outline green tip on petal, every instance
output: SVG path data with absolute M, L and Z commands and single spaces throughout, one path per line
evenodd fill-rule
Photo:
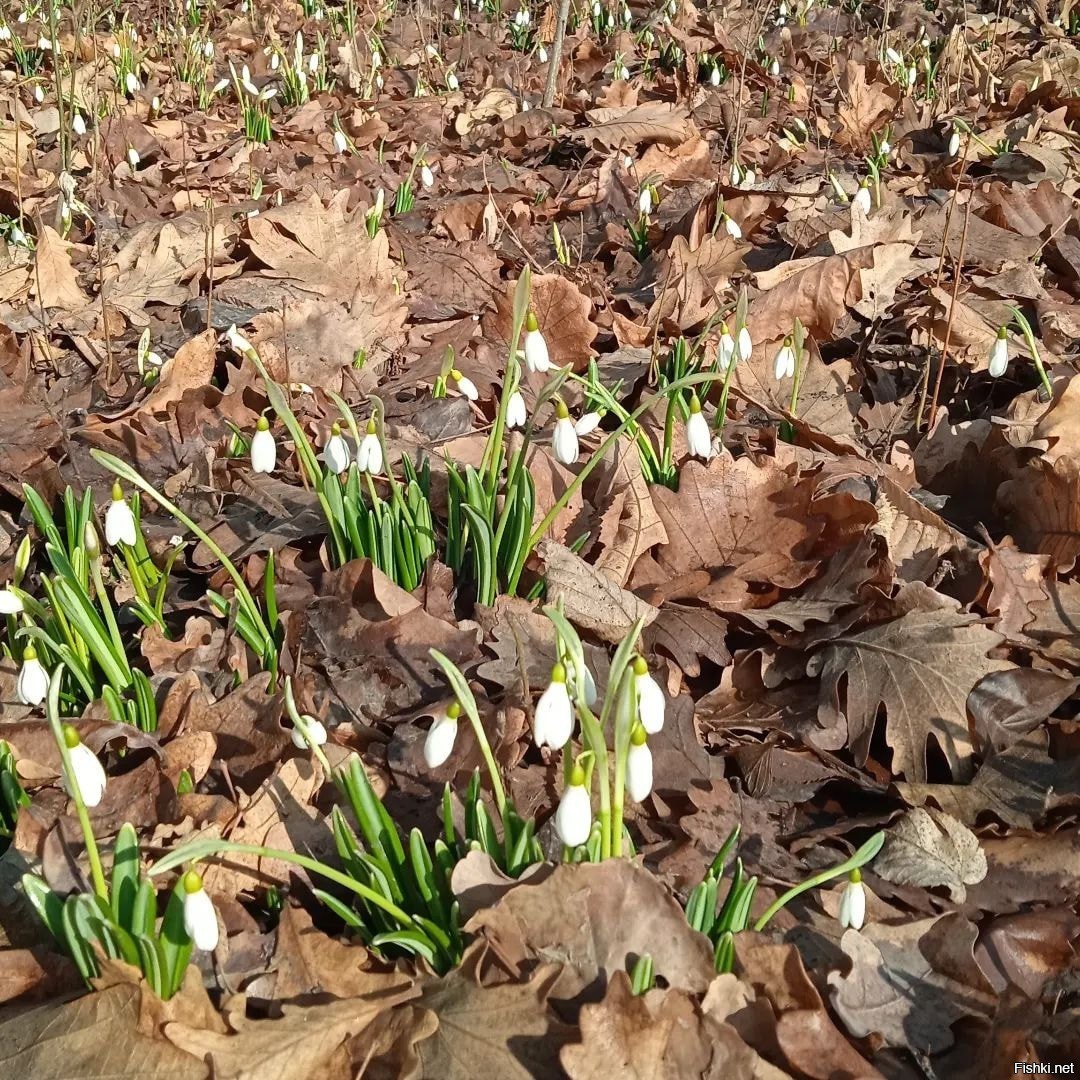
M 563 664 L 557 663 L 552 667 L 551 680 L 554 683 L 566 683 L 566 670 Z
M 643 725 L 639 721 L 632 730 L 631 737 L 631 745 L 639 747 L 646 744 L 647 738 L 647 734 Z
M 374 435 L 377 431 L 376 423 L 374 417 L 370 417 L 367 423 L 366 430 L 367 435 Z
M 260 416 L 256 426 L 258 431 L 268 431 L 270 426 L 269 421 L 265 416 Z
M 569 418 L 569 410 L 565 402 L 559 399 L 556 406 L 556 411 L 557 419 L 562 420 Z
M 331 437 L 339 437 L 341 433 L 340 423 L 334 422 L 331 428 Z
M 118 502 L 123 500 L 123 491 L 119 481 L 114 481 L 112 488 L 111 495 L 112 500 Z
M 1000 340 L 1007 340 L 1007 327 L 1003 325 L 1004 326 L 1000 326 L 997 332 L 997 338 Z
M 182 881 L 184 891 L 188 894 L 193 894 L 202 890 L 203 886 L 203 880 L 200 874 L 194 870 L 188 870 L 184 875 Z
M 23 654 L 23 661 L 31 661 L 37 659 L 37 654 L 36 650 L 32 644 L 28 644 L 24 649 Z
M 70 750 L 80 745 L 81 740 L 77 731 L 71 724 L 64 724 L 61 728 L 65 746 Z
M 586 777 L 584 768 L 579 763 L 575 763 L 571 769 L 568 782 L 570 786 L 584 786 Z
M 527 315 L 526 324 L 526 330 L 529 332 L 535 332 L 539 330 L 538 320 L 534 312 L 529 311 Z
M 730 335 L 729 327 L 725 319 L 721 324 L 721 335 Z
M 698 397 L 695 392 L 693 395 L 692 393 L 689 409 L 691 414 L 699 414 L 701 411 L 701 405 Z
M 460 717 L 462 710 L 460 703 L 454 700 L 446 709 L 446 716 L 450 719 L 456 720 Z
M 642 676 L 648 674 L 648 666 L 644 657 L 638 654 L 633 661 L 633 670 L 635 675 Z
M 455 381 L 459 382 L 462 378 L 462 372 L 458 369 L 455 368 L 450 370 L 450 375 Z
M 857 884 L 861 882 L 862 878 L 860 869 L 856 868 L 849 873 L 849 881 L 854 884 Z

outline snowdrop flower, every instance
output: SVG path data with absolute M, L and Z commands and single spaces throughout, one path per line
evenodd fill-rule
M 602 14 L 602 7 L 599 0 L 593 0 L 592 9 L 592 14 L 594 18 L 599 18 Z
M 141 162 L 140 156 L 137 151 L 133 146 L 129 146 L 127 152 L 126 158 L 129 165 L 132 170 L 136 170 Z
M 37 44 L 38 49 L 42 51 L 47 51 L 51 52 L 53 49 L 53 44 L 51 40 L 43 35 L 40 35 Z
M 914 86 L 917 76 L 917 67 L 913 64 L 906 70 L 906 83 L 908 87 Z
M 384 81 L 381 74 L 377 74 L 374 81 L 376 88 L 381 91 L 384 85 Z
M 250 446 L 250 456 L 252 469 L 256 473 L 272 473 L 276 465 L 276 445 L 268 419 L 264 416 L 260 416 L 257 422 L 256 432 L 252 438 Z
M 293 744 L 300 750 L 305 750 L 314 746 L 324 746 L 328 738 L 325 726 L 315 717 L 308 714 L 302 714 L 301 718 L 302 724 L 293 726 L 290 733 Z
M 242 87 L 247 93 L 253 97 L 257 97 L 259 93 L 258 89 L 251 80 L 250 71 L 247 65 L 244 65 L 241 70 L 240 83 Z
M 756 174 L 754 170 L 748 167 L 744 170 L 742 183 L 740 186 L 747 188 L 752 188 L 756 183 Z
M 279 53 L 275 52 L 270 56 L 269 67 L 271 71 L 277 71 L 280 65 L 280 58 Z
M 576 847 L 587 842 L 590 834 L 592 825 L 592 811 L 590 795 L 585 785 L 585 771 L 580 765 L 575 763 L 571 771 L 555 814 L 554 827 L 559 838 L 566 847 Z
M 213 41 L 208 40 L 204 43 L 202 51 L 205 58 L 210 59 L 214 56 L 215 47 Z
M 647 743 L 647 733 L 639 722 L 632 733 L 626 760 L 626 792 L 634 802 L 642 802 L 652 790 L 653 778 L 653 759 Z
M 372 50 L 371 59 L 371 66 L 373 70 L 379 69 L 382 65 L 382 56 L 378 48 Z
M 278 88 L 274 86 L 267 86 L 258 94 L 259 101 L 264 102 L 271 100 L 277 95 Z
M 360 444 L 356 460 L 358 469 L 362 472 L 377 476 L 382 470 L 383 464 L 383 456 L 382 447 L 377 432 L 377 428 L 374 418 L 369 418 L 365 435 Z
M 783 341 L 781 348 L 777 351 L 774 361 L 774 375 L 777 380 L 791 378 L 795 375 L 796 359 L 791 336 L 786 336 Z
M 883 139 L 879 145 L 879 152 L 881 155 L 886 157 L 890 154 L 892 149 L 891 144 L 888 139 Z
M 33 95 L 36 103 L 41 104 L 44 100 L 45 96 L 43 88 L 40 83 L 34 85 Z
M 579 438 L 586 436 L 596 429 L 600 424 L 602 417 L 602 413 L 598 411 L 594 410 L 582 415 L 574 424 L 575 432 Z
M 70 762 L 70 775 L 65 774 L 61 778 L 62 787 L 72 796 L 77 791 L 85 805 L 90 808 L 96 807 L 101 802 L 106 786 L 107 780 L 105 772 L 97 756 L 82 742 L 76 729 L 71 724 L 63 724 L 62 734 Z
M 728 325 L 725 320 L 721 325 L 721 333 L 718 344 L 718 351 L 717 355 L 719 367 L 722 372 L 726 372 L 736 353 L 736 344 L 730 333 Z
M 552 366 L 546 342 L 539 328 L 537 319 L 534 313 L 530 311 L 526 321 L 526 331 L 523 349 L 527 368 L 531 372 L 545 373 L 550 370 Z
M 0 589 L 0 615 L 13 615 L 22 613 L 24 610 L 24 605 L 20 596 L 13 590 L 5 587 Z
M 312 53 L 309 57 L 307 66 L 309 74 L 314 75 L 318 72 L 319 66 L 319 57 L 318 53 Z
M 954 157 L 958 154 L 960 146 L 960 135 L 959 131 L 955 130 L 951 134 L 948 146 L 948 152 L 949 156 Z
M 858 206 L 861 211 L 865 214 L 869 214 L 871 207 L 871 195 L 867 179 L 864 177 L 852 201 L 853 206 Z
M 693 393 L 690 404 L 690 413 L 686 423 L 686 436 L 689 454 L 707 461 L 712 455 L 712 440 L 708 425 L 701 411 L 701 405 L 697 395 Z
M 634 681 L 637 700 L 638 718 L 646 734 L 655 734 L 662 730 L 665 718 L 666 699 L 662 689 L 650 674 L 644 657 L 638 655 L 633 662 Z
M 856 869 L 850 872 L 848 883 L 842 893 L 838 917 L 842 928 L 860 930 L 864 924 L 866 902 L 865 889 L 862 883 L 860 870 Z
M 11 33 L 10 29 L 6 23 L 0 23 L 0 41 L 5 42 L 11 40 Z
M 87 130 L 85 122 L 81 114 L 76 111 L 73 115 L 71 123 L 72 131 L 76 136 L 81 137 L 85 135 Z
M 628 69 L 621 60 L 616 62 L 613 71 L 613 78 L 616 80 L 627 80 L 631 77 Z
M 339 128 L 334 130 L 333 139 L 333 144 L 334 148 L 337 153 L 345 153 L 348 147 L 348 142 L 345 133 Z
M 890 62 L 896 65 L 900 65 L 903 61 L 901 54 L 893 47 L 889 47 L 886 51 L 886 59 Z
M 106 511 L 105 522 L 105 532 L 106 542 L 113 548 L 122 543 L 133 547 L 137 542 L 137 530 L 134 514 L 124 498 L 119 482 L 115 482 L 112 489 L 110 505 Z
M 1007 331 L 1006 326 L 1000 326 L 990 351 L 988 362 L 989 373 L 992 377 L 997 378 L 1005 374 L 1009 362 L 1008 354 Z
M 428 164 L 424 162 L 419 170 L 421 183 L 425 189 L 432 187 L 434 182 L 434 175 L 432 170 Z
M 452 15 L 453 21 L 462 21 L 462 10 L 459 2 L 458 4 L 455 5 Z
M 455 700 L 441 714 L 436 717 L 425 738 L 423 755 L 426 766 L 430 769 L 437 768 L 446 762 L 454 748 L 458 727 L 458 722 L 461 712 L 461 705 Z
M 158 95 L 154 95 L 152 98 L 150 107 L 151 113 L 155 115 L 159 113 L 161 108 L 161 103 Z
M 732 218 L 727 213 L 722 213 L 722 220 L 726 233 L 733 239 L 737 241 L 741 239 L 743 234 L 740 225 Z
M 752 339 L 747 327 L 744 325 L 739 328 L 736 340 L 737 348 L 737 359 L 743 363 L 751 359 L 753 348 Z
M 449 91 L 454 92 L 459 89 L 459 82 L 455 73 L 451 71 L 447 73 L 446 80 L 446 84 Z
M 137 77 L 134 72 L 128 71 L 125 76 L 125 87 L 126 91 L 129 95 L 133 95 L 139 90 L 139 82 Z
M 235 323 L 229 327 L 226 333 L 227 341 L 231 348 L 240 355 L 243 356 L 254 352 L 253 347 L 243 334 L 239 332 Z
M 472 380 L 465 376 L 458 369 L 453 369 L 450 373 L 451 377 L 455 382 L 460 393 L 470 401 L 477 401 L 479 397 L 478 390 Z
M 735 187 L 739 187 L 743 181 L 744 173 L 738 162 L 733 161 L 729 170 L 729 181 L 731 186 Z
M 17 677 L 16 692 L 21 703 L 28 706 L 39 706 L 44 700 L 48 691 L 50 677 L 37 657 L 37 652 L 33 645 L 27 645 L 23 652 L 23 660 Z
M 203 878 L 194 870 L 188 870 L 182 879 L 184 928 L 196 949 L 211 953 L 217 946 L 219 939 L 219 931 L 217 915 L 214 905 L 203 885 Z
M 537 56 L 540 63 L 545 65 L 548 61 L 548 54 L 544 45 L 540 45 L 537 50 Z
M 710 85 L 717 88 L 720 84 L 720 74 L 719 67 L 714 63 L 712 66 L 709 78 Z
M 652 190 L 651 186 L 646 186 L 641 189 L 639 196 L 639 210 L 642 215 L 647 216 L 651 214 L 654 206 Z
M 596 684 L 591 672 L 587 665 L 583 665 L 582 672 L 582 689 L 580 694 L 577 693 L 576 682 L 576 675 L 574 666 L 566 667 L 568 692 L 583 701 L 588 708 L 593 708 L 598 698 Z
M 608 12 L 606 18 L 606 28 L 610 31 L 614 30 L 615 24 L 615 17 L 613 12 Z
M 211 92 L 213 96 L 219 94 L 229 86 L 229 80 L 222 77 L 214 86 Z
M 347 470 L 351 462 L 351 452 L 348 444 L 341 434 L 340 426 L 336 421 L 331 428 L 331 433 L 323 452 L 324 461 L 331 472 L 335 475 L 339 475 Z
M 768 74 L 774 77 L 779 76 L 781 69 L 780 61 L 776 58 L 772 58 L 768 67 Z
M 559 399 L 556 410 L 557 418 L 552 438 L 553 453 L 557 461 L 562 464 L 568 466 L 577 462 L 579 455 L 579 446 L 578 435 L 574 425 L 569 416 L 569 411 L 565 403 Z
M 538 701 L 535 710 L 533 727 L 535 744 L 539 747 L 546 745 L 556 749 L 563 747 L 571 738 L 573 731 L 573 711 L 568 691 L 566 669 L 561 663 L 556 663 L 552 669 L 551 681 Z
M 512 430 L 520 427 L 524 427 L 527 421 L 527 413 L 524 399 L 519 390 L 515 390 L 510 396 L 507 405 L 505 420 L 507 428 Z

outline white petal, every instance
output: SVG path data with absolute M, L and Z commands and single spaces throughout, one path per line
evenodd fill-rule
M 106 774 L 97 756 L 84 743 L 80 743 L 69 751 L 74 778 L 86 807 L 96 807 L 102 799 L 106 785 Z
M 219 932 L 217 914 L 212 901 L 203 887 L 192 893 L 185 893 L 183 901 L 184 926 L 195 947 L 203 951 L 210 952 L 216 948 L 219 940 Z
M 752 355 L 753 346 L 751 336 L 747 328 L 744 326 L 740 328 L 737 339 L 738 359 L 743 362 L 748 361 Z
M 1009 361 L 1007 340 L 996 337 L 990 353 L 989 364 L 989 374 L 993 377 L 998 378 L 1005 374 Z
M 639 719 L 647 734 L 656 734 L 663 728 L 665 717 L 666 699 L 662 689 L 650 674 L 635 675 Z
M 351 461 L 351 454 L 348 444 L 341 435 L 332 435 L 324 449 L 324 461 L 332 473 L 338 475 L 347 470 Z
M 48 691 L 49 677 L 40 661 L 35 658 L 23 662 L 19 670 L 16 688 L 17 695 L 22 704 L 37 707 L 44 701 Z
M 525 426 L 527 419 L 527 414 L 524 399 L 519 391 L 513 391 L 507 404 L 506 417 L 506 425 L 512 429 Z
M 290 733 L 292 742 L 298 749 L 305 750 L 312 744 L 319 746 L 325 745 L 327 741 L 327 734 L 325 726 L 316 718 L 306 714 L 304 718 L 307 737 L 300 727 L 294 726 Z
M 865 923 L 865 889 L 861 882 L 849 882 L 845 888 L 841 898 L 839 914 L 839 920 L 843 928 L 852 928 L 859 931 Z
M 712 449 L 712 440 L 707 421 L 700 412 L 691 412 L 686 424 L 686 433 L 688 448 L 691 455 L 707 461 L 711 455 Z
M 653 759 L 647 743 L 635 746 L 632 742 L 627 754 L 626 769 L 626 791 L 634 802 L 642 802 L 652 790 L 653 776 Z
M 361 471 L 376 475 L 382 472 L 383 464 L 383 457 L 381 445 L 376 434 L 371 433 L 365 435 L 361 443 L 357 458 L 357 464 Z
M 577 462 L 579 455 L 579 447 L 578 436 L 573 424 L 569 417 L 564 417 L 557 420 L 552 441 L 554 455 L 557 461 L 564 465 L 571 465 Z
M 588 840 L 592 823 L 591 801 L 587 789 L 582 785 L 570 784 L 564 791 L 556 812 L 554 824 L 556 833 L 564 845 L 574 847 L 583 844 Z
M 272 473 L 276 465 L 276 444 L 272 433 L 268 430 L 257 430 L 252 438 L 250 449 L 252 470 L 257 473 Z
M 562 748 L 570 738 L 573 730 L 573 713 L 566 683 L 552 681 L 536 704 L 534 720 L 534 739 L 537 746 L 547 745 L 553 748 Z
M 598 427 L 602 418 L 598 412 L 593 411 L 585 414 L 578 420 L 574 424 L 575 431 L 579 438 L 588 435 Z
M 133 512 L 124 499 L 111 501 L 105 517 L 105 535 L 107 543 L 111 546 L 123 543 L 133 547 L 137 542 L 137 532 Z
M 735 343 L 729 333 L 726 332 L 721 335 L 718 345 L 718 361 L 721 372 L 726 372 L 730 365 L 731 359 L 735 356 L 736 348 Z
M 0 590 L 0 614 L 5 615 L 12 615 L 21 613 L 24 609 L 23 603 L 20 597 L 7 587 Z
M 524 351 L 526 363 L 529 370 L 533 372 L 545 373 L 552 367 L 545 339 L 539 330 L 525 332 Z
M 446 762 L 453 750 L 458 728 L 458 721 L 444 714 L 434 721 L 426 736 L 423 751 L 425 763 L 429 769 L 437 768 Z
M 477 401 L 479 397 L 478 389 L 470 378 L 464 376 L 457 381 L 457 388 L 469 401 Z
M 333 140 L 333 145 L 337 153 L 344 153 L 347 149 L 348 145 L 346 135 L 339 129 L 334 131 Z

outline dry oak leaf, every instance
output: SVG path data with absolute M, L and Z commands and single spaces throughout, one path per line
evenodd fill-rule
M 536 315 L 539 329 L 545 338 L 552 363 L 557 366 L 571 365 L 577 371 L 586 367 L 593 351 L 591 345 L 598 332 L 597 327 L 589 319 L 592 303 L 573 282 L 557 274 L 536 274 L 531 279 L 530 308 Z M 506 290 L 495 297 L 496 309 L 484 316 L 482 326 L 485 337 L 509 347 L 513 320 L 512 310 L 516 279 Z
M 879 707 L 884 703 L 886 714 L 886 739 L 893 751 L 893 772 L 920 783 L 927 782 L 926 743 L 932 735 L 945 756 L 956 781 L 971 779 L 973 747 L 967 717 L 967 696 L 979 680 L 990 673 L 1012 668 L 1009 662 L 987 658 L 987 652 L 1002 641 L 1002 636 L 981 625 L 975 617 L 954 610 L 912 610 L 899 618 L 835 638 L 809 659 L 807 674 L 820 677 L 818 719 L 827 730 L 846 716 L 851 751 L 860 765 L 866 761 Z
M 993 628 L 1013 641 L 1030 641 L 1023 629 L 1034 619 L 1033 605 L 1047 599 L 1047 576 L 1051 560 L 1049 556 L 1027 553 L 1018 549 L 1011 537 L 1006 536 L 998 544 L 982 553 L 979 560 L 989 586 L 989 593 L 985 600 L 985 610 L 998 616 Z
M 140 1012 L 140 989 L 131 985 L 119 985 L 63 1004 L 52 1002 L 15 1014 L 0 1023 L 0 1072 L 9 1077 L 77 1077 L 81 1080 L 115 1080 L 151 1078 L 174 1080 L 203 1080 L 210 1075 L 207 1065 L 199 1058 L 160 1039 L 152 1038 L 137 1031 Z
M 976 884 L 985 878 L 987 870 L 986 858 L 974 833 L 965 825 L 947 813 L 924 807 L 915 807 L 887 830 L 884 846 L 874 862 L 874 872 L 885 880 L 897 884 L 927 887 L 946 887 L 953 902 L 961 904 L 966 900 L 966 886 Z
M 1017 477 L 1002 484 L 998 490 L 998 501 L 1010 516 L 1018 544 L 1025 551 L 1049 555 L 1058 573 L 1067 573 L 1080 554 L 1080 458 L 1061 456 L 1051 463 L 1039 458 L 1026 466 Z
M 211 329 L 191 339 L 181 345 L 174 355 L 163 363 L 157 380 L 146 397 L 138 406 L 136 413 L 146 412 L 157 413 L 165 412 L 169 405 L 179 401 L 187 390 L 210 385 L 216 364 L 217 344 L 217 334 Z
M 735 460 L 726 454 L 714 457 L 707 465 L 693 460 L 681 468 L 679 492 L 657 487 L 653 492 L 654 503 L 670 541 L 656 550 L 656 562 L 672 578 L 702 569 L 710 571 L 735 568 L 743 580 L 784 582 L 786 571 L 796 559 L 795 550 L 812 540 L 820 530 L 820 524 L 809 515 L 812 487 L 795 479 L 789 471 L 772 466 L 759 466 L 748 456 Z
M 535 551 L 546 566 L 547 595 L 554 602 L 561 599 L 565 616 L 575 625 L 613 644 L 620 642 L 640 617 L 647 626 L 657 617 L 658 609 L 622 587 L 563 545 L 551 540 L 543 540 Z
M 576 130 L 571 133 L 574 138 L 582 138 L 608 149 L 634 146 L 644 143 L 661 143 L 673 146 L 679 145 L 698 132 L 685 107 L 662 101 L 650 101 L 639 105 L 599 108 L 588 111 L 586 115 L 593 126 Z
M 657 297 L 649 313 L 649 325 L 657 325 L 659 319 L 671 319 L 684 329 L 699 325 L 717 312 L 724 301 L 723 292 L 729 285 L 731 276 L 742 268 L 744 254 L 752 249 L 750 245 L 738 243 L 725 232 L 720 235 L 708 235 L 693 251 L 684 235 L 676 235 L 668 251 L 664 266 L 657 274 Z
M 751 1080 L 760 1075 L 757 1070 L 758 1056 L 729 1025 L 702 1015 L 687 994 L 674 990 L 653 989 L 643 996 L 634 995 L 628 975 L 620 970 L 610 982 L 602 1002 L 583 1006 L 580 1015 L 581 1043 L 564 1046 L 559 1057 L 571 1080 L 610 1080 L 613 1076 L 640 1080 L 668 1080 L 677 1076 L 681 1080 L 722 1076 L 727 1080 Z M 786 1075 L 770 1067 L 773 1077 Z
M 894 84 L 868 83 L 865 66 L 853 60 L 848 60 L 844 77 L 841 83 L 844 102 L 836 111 L 840 126 L 833 139 L 840 145 L 856 149 L 867 145 L 870 134 L 884 118 L 893 114 L 900 97 L 900 88 Z
M 57 232 L 42 222 L 40 217 L 37 221 L 37 240 L 35 256 L 35 271 L 31 279 L 33 292 L 42 308 L 59 308 L 68 313 L 80 311 L 90 302 L 79 285 L 77 275 L 71 263 L 70 244 L 61 238 Z

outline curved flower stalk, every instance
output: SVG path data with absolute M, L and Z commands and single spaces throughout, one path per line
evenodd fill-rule
M 9 745 L 0 739 L 0 856 L 5 851 L 16 827 L 19 811 L 30 803 L 30 798 L 23 789 L 17 775 L 14 756 Z

